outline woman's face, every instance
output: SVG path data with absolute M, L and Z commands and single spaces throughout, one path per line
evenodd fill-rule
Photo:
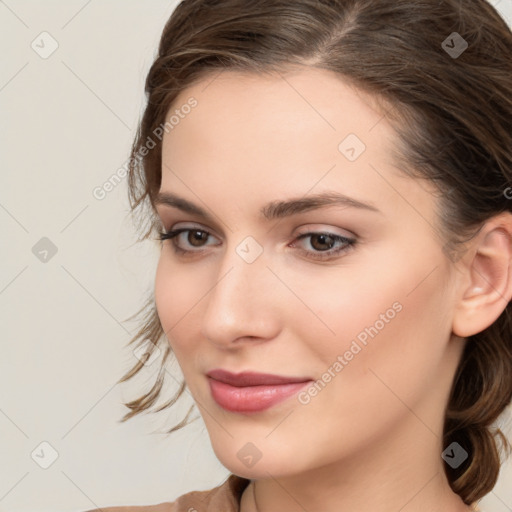
M 390 457 L 405 468 L 423 456 L 441 464 L 443 415 L 463 341 L 450 339 L 456 286 L 455 272 L 443 252 L 436 219 L 434 189 L 401 174 L 390 159 L 395 134 L 384 116 L 375 109 L 369 98 L 326 71 L 307 68 L 274 78 L 225 72 L 202 81 L 180 94 L 169 113 L 178 116 L 164 137 L 160 215 L 165 231 L 189 229 L 163 243 L 156 276 L 155 295 L 160 320 L 205 422 L 217 457 L 232 472 L 250 478 L 289 475 L 336 463 Z M 288 385 L 271 381 L 259 388 L 255 380 L 221 383 L 207 375 L 218 368 L 232 373 L 253 372 L 283 376 Z

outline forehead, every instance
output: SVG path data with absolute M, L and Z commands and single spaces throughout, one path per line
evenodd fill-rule
M 373 202 L 388 202 L 391 208 L 399 209 L 397 193 L 410 196 L 417 185 L 394 166 L 391 149 L 396 142 L 396 134 L 374 99 L 328 71 L 311 68 L 305 68 L 282 74 L 257 75 L 226 71 L 208 76 L 180 93 L 169 110 L 167 118 L 193 97 L 198 104 L 186 114 L 181 113 L 179 122 L 163 138 L 162 190 L 177 190 L 192 199 L 191 193 L 206 196 L 214 194 L 232 202 L 235 195 L 240 198 L 238 204 L 254 202 L 254 207 L 274 198 L 305 195 L 310 191 L 317 193 L 329 189 Z M 391 179 L 400 181 L 401 190 Z M 421 195 L 424 187 L 413 192 Z
M 302 68 L 287 72 L 259 75 L 227 71 L 208 76 L 180 93 L 169 110 L 167 118 L 176 113 L 193 98 L 197 103 L 196 107 L 184 109 L 190 113 L 173 117 L 180 122 L 164 135 L 164 156 L 172 157 L 176 166 L 186 150 L 188 163 L 209 158 L 214 154 L 216 163 L 228 159 L 224 166 L 241 165 L 245 168 L 253 162 L 257 166 L 264 160 L 268 168 L 270 159 L 275 170 L 302 162 L 310 164 L 322 154 L 332 164 L 339 160 L 346 167 L 357 167 L 354 157 L 364 152 L 363 157 L 373 154 L 382 163 L 389 158 L 389 148 L 395 134 L 371 97 L 352 87 L 330 72 L 313 68 Z M 356 155 L 350 154 L 350 148 L 355 144 Z M 350 160 L 342 152 L 348 148 Z
M 351 130 L 361 138 L 368 138 L 367 134 L 380 124 L 380 131 L 391 135 L 392 130 L 384 118 L 383 109 L 379 107 L 375 98 L 352 86 L 337 75 L 329 71 L 307 67 L 259 75 L 230 71 L 207 75 L 200 81 L 181 92 L 170 107 L 168 115 L 185 104 L 191 96 L 199 102 L 193 113 L 196 120 L 194 128 L 204 128 L 219 139 L 228 129 L 231 136 L 234 129 L 243 127 L 243 131 L 236 133 L 241 137 L 258 136 L 263 138 L 279 136 L 280 143 L 307 130 L 324 131 L 326 135 L 342 136 L 347 130 Z M 206 127 L 202 122 L 214 123 L 215 129 L 209 123 Z M 176 134 L 181 130 L 173 130 Z

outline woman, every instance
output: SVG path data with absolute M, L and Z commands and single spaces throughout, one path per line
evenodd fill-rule
M 417 512 L 478 510 L 476 502 L 493 489 L 508 442 L 492 425 L 512 400 L 512 32 L 493 7 L 483 0 L 258 0 L 186 0 L 178 5 L 163 31 L 158 55 L 145 82 L 148 101 L 133 148 L 129 181 L 132 208 L 145 221 L 143 238 L 158 235 L 162 242 L 154 293 L 136 341 L 150 356 L 159 346 L 164 354 L 158 380 L 148 393 L 126 405 L 131 409 L 123 420 L 157 405 L 167 357 L 173 352 L 205 423 L 217 458 L 233 474 L 221 485 L 210 491 L 188 493 L 174 502 L 145 507 L 116 507 L 102 510 L 289 512 L 363 510 Z M 144 365 L 140 361 L 122 380 L 132 378 Z

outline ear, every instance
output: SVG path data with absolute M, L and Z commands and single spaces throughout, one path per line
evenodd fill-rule
M 454 334 L 461 337 L 467 337 L 481 332 L 491 325 L 503 312 L 512 297 L 512 215 L 509 211 L 494 217 L 486 222 L 476 237 L 471 243 L 471 247 L 463 259 L 465 263 L 463 285 L 461 292 L 461 298 L 455 308 L 452 329 Z

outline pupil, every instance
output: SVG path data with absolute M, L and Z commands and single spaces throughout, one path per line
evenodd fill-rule
M 315 249 L 320 250 L 327 250 L 331 248 L 332 246 L 333 239 L 331 236 L 322 234 L 320 235 L 315 235 L 312 239 L 312 245 Z M 320 243 L 321 247 L 318 247 L 314 242 L 314 240 L 320 240 Z M 329 245 L 329 247 L 325 247 L 325 245 Z M 327 242 L 325 241 L 328 240 Z
M 206 232 L 200 231 L 191 231 L 188 237 L 188 241 L 191 245 L 196 246 L 201 246 L 201 242 L 205 240 L 206 240 L 207 236 L 208 236 Z

